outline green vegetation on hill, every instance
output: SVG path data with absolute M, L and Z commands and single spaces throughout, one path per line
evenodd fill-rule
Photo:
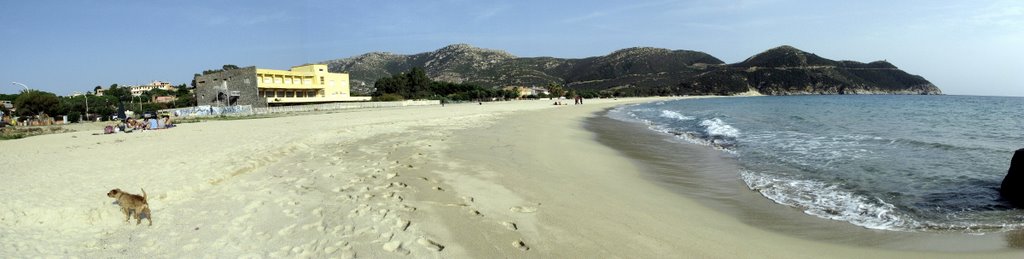
M 527 86 L 564 85 L 567 89 L 585 93 L 621 95 L 735 94 L 753 90 L 772 95 L 803 94 L 872 94 L 887 93 L 910 94 L 941 94 L 940 90 L 922 77 L 909 74 L 884 61 L 865 63 L 853 61 L 834 61 L 788 46 L 775 47 L 736 64 L 727 64 L 708 54 L 696 51 L 653 48 L 628 48 L 603 56 L 574 59 L 546 57 L 516 57 L 503 51 L 478 48 L 463 44 L 456 44 L 431 52 L 409 55 L 386 53 L 372 53 L 350 58 L 326 61 L 331 72 L 348 72 L 352 81 L 352 91 L 357 94 L 367 94 L 375 92 L 374 86 L 379 78 L 388 78 L 418 66 L 432 80 L 481 86 L 486 89 L 497 89 L 509 86 Z
M 473 84 L 463 84 L 447 82 L 434 81 L 427 77 L 423 69 L 418 67 L 414 67 L 408 72 L 382 78 L 376 81 L 375 85 L 376 91 L 372 94 L 375 99 L 381 101 L 394 101 L 406 99 L 426 99 L 462 101 L 478 100 L 495 98 L 500 99 L 509 99 L 518 97 L 518 92 L 490 88 L 486 88 Z

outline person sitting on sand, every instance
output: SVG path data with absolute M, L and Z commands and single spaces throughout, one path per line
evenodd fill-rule
M 171 128 L 175 126 L 172 122 L 172 120 L 169 115 L 164 115 L 162 119 L 163 127 L 164 128 Z
M 150 118 L 146 120 L 146 124 L 147 129 L 154 130 L 158 129 L 160 128 L 158 122 L 159 121 L 155 118 Z
M 129 127 L 133 129 L 139 129 L 139 126 L 137 122 L 138 121 L 133 118 L 129 118 L 128 120 L 127 118 L 127 123 L 128 127 Z

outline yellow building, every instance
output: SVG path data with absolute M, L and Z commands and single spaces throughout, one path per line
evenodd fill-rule
M 249 67 L 222 71 L 196 76 L 197 96 L 199 105 L 253 105 L 257 107 L 279 104 L 317 103 L 347 101 L 368 101 L 371 97 L 354 97 L 350 95 L 349 78 L 348 73 L 334 73 L 328 72 L 327 65 L 319 64 L 292 67 L 289 71 Z

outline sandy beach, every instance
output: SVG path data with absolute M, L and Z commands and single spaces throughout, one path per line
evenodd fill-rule
M 584 127 L 587 118 L 616 105 L 660 100 L 650 99 L 587 100 L 585 105 L 554 106 L 547 100 L 340 111 L 280 117 L 181 124 L 173 129 L 98 136 L 86 131 L 0 141 L 0 196 L 0 257 L 10 257 L 285 258 L 681 258 L 909 258 L 977 257 L 994 258 L 1020 258 L 1024 251 L 1006 248 L 956 253 L 899 249 L 816 241 L 766 230 L 651 181 L 637 161 L 597 141 L 595 134 Z M 104 195 L 114 187 L 138 195 L 144 187 L 151 205 L 153 225 L 126 223 L 114 200 Z

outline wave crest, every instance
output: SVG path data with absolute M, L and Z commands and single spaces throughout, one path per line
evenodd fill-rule
M 707 135 L 713 137 L 717 137 L 738 138 L 740 133 L 739 130 L 727 124 L 718 118 L 714 118 L 703 120 L 699 125 L 705 127 Z
M 757 191 L 767 198 L 777 203 L 799 208 L 805 213 L 823 218 L 849 222 L 856 225 L 871 229 L 894 230 L 904 230 L 918 228 L 920 224 L 899 212 L 895 206 L 880 199 L 874 199 L 843 190 L 837 186 L 816 181 L 790 178 L 778 176 L 770 176 L 745 170 L 740 172 L 742 179 L 751 190 Z
M 660 117 L 668 118 L 682 121 L 686 121 L 695 120 L 695 118 L 694 117 L 686 116 L 674 111 L 666 110 L 662 110 L 661 113 Z

